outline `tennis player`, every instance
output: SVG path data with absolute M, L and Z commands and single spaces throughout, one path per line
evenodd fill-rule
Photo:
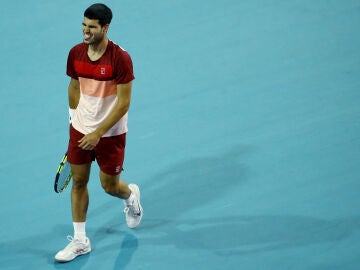
M 132 83 L 134 79 L 132 61 L 128 53 L 106 37 L 112 18 L 112 12 L 106 5 L 98 3 L 92 5 L 85 10 L 82 26 L 83 42 L 73 47 L 69 53 L 67 63 L 67 75 L 71 78 L 68 89 L 69 99 L 69 112 L 71 121 L 70 128 L 70 136 L 68 148 L 68 160 L 71 165 L 73 176 L 73 183 L 71 193 L 71 202 L 74 232 L 74 236 L 68 236 L 69 244 L 55 255 L 55 260 L 59 262 L 69 262 L 78 256 L 91 252 L 90 241 L 86 234 L 85 227 L 89 198 L 87 186 L 89 180 L 91 164 L 96 160 L 100 169 L 100 181 L 105 192 L 124 201 L 124 211 L 128 227 L 133 228 L 138 227 L 143 215 L 143 210 L 140 201 L 140 192 L 138 186 L 134 184 L 128 184 L 119 178 L 123 164 L 126 139 L 128 113 L 131 97 Z

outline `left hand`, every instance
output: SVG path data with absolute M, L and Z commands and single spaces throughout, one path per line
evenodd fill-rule
M 80 140 L 78 141 L 79 143 L 79 147 L 84 150 L 93 150 L 96 146 L 101 138 L 97 133 L 93 132 L 86 135 Z

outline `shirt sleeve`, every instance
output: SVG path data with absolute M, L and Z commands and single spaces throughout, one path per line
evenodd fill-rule
M 68 54 L 67 65 L 66 74 L 70 77 L 74 79 L 78 80 L 78 75 L 75 70 L 74 65 L 74 55 L 75 51 L 73 47 Z
M 117 84 L 125 84 L 130 82 L 134 80 L 133 65 L 130 55 L 125 51 L 120 48 L 119 51 L 117 59 L 116 57 L 116 62 L 115 69 L 116 73 L 115 80 Z

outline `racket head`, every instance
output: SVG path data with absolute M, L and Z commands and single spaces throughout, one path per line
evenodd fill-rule
M 65 190 L 69 183 L 72 177 L 72 173 L 70 164 L 67 161 L 67 153 L 65 153 L 58 167 L 57 172 L 55 177 L 54 186 L 54 190 L 56 193 L 60 193 L 64 190 Z

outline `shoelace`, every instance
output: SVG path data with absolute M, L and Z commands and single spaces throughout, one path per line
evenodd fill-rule
M 130 211 L 130 214 L 134 215 L 138 215 L 140 213 L 140 209 L 137 205 L 137 208 L 134 204 L 136 203 L 134 201 L 132 205 L 127 205 L 124 209 L 124 213 L 128 214 Z M 138 211 L 135 210 L 138 209 Z
M 75 238 L 69 235 L 67 237 L 68 242 L 69 241 L 71 242 L 66 246 L 64 250 L 67 250 L 72 252 L 77 253 L 78 250 L 83 251 L 83 248 L 82 248 L 84 244 L 79 240 L 77 239 L 73 239 Z M 80 248 L 78 247 L 75 251 L 73 250 L 74 246 L 75 246 L 79 245 L 79 243 L 81 247 Z
M 69 235 L 68 234 L 67 239 L 69 242 L 70 242 L 68 246 L 70 247 L 74 245 L 75 244 L 82 244 L 84 243 L 80 240 L 74 238 L 73 236 Z
M 67 239 L 70 243 L 65 247 L 65 250 L 73 249 L 71 248 L 79 241 L 75 239 L 71 236 L 69 235 L 68 234 Z
M 74 238 L 70 235 L 68 235 L 67 238 L 68 241 L 73 242 L 74 240 Z

